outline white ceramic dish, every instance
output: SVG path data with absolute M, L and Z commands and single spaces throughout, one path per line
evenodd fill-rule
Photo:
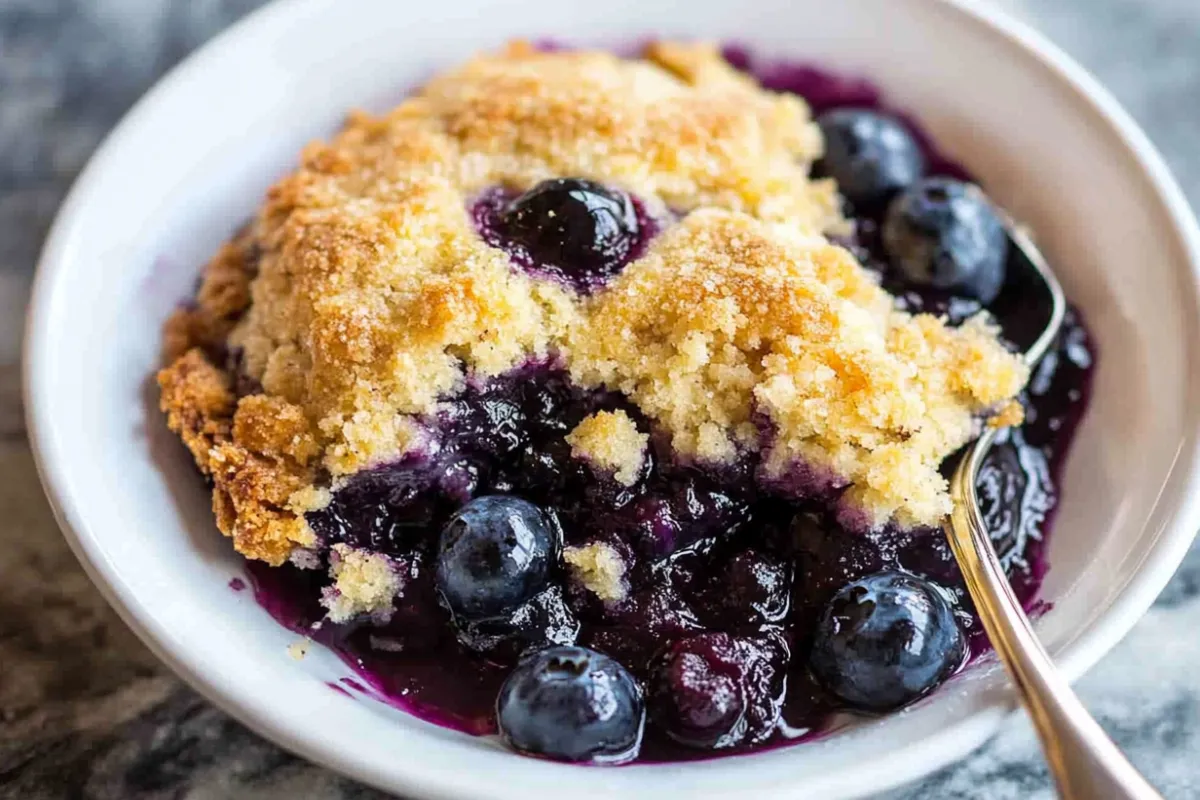
M 748 4 L 606 0 L 602 3 L 441 1 L 435 5 L 374 0 L 286 0 L 257 13 L 188 60 L 142 101 L 97 154 L 61 211 L 42 258 L 30 315 L 26 358 L 29 425 L 45 485 L 67 537 L 101 590 L 156 653 L 219 706 L 291 750 L 374 785 L 417 797 L 796 796 L 835 798 L 863 795 L 919 776 L 979 746 L 1012 706 L 1012 695 L 996 665 L 980 665 L 905 713 L 861 725 L 820 742 L 751 756 L 688 764 L 587 770 L 516 757 L 491 742 L 437 728 L 362 696 L 351 697 L 326 686 L 350 673 L 334 656 L 320 651 L 297 663 L 284 650 L 295 639 L 229 583 L 241 565 L 211 522 L 207 492 L 155 409 L 159 326 L 174 304 L 188 294 L 200 266 L 290 163 L 305 140 L 333 130 L 346 108 L 387 106 L 436 68 L 517 35 L 619 43 L 652 33 L 742 41 L 763 54 L 801 58 L 874 78 L 897 104 L 914 110 L 944 146 L 981 176 L 1001 202 L 1031 224 L 1097 336 L 1101 357 L 1094 402 L 1070 459 L 1044 594 L 1054 605 L 1038 628 L 1068 676 L 1079 676 L 1128 631 L 1168 580 L 1200 526 L 1197 427 L 1200 234 L 1185 202 L 1148 140 L 1103 90 L 1058 51 L 1028 30 L 973 5 L 922 0 L 761 0 Z

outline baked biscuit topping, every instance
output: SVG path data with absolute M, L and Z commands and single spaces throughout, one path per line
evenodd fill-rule
M 764 416 L 773 430 L 763 467 L 768 478 L 779 478 L 795 464 L 828 472 L 835 484 L 852 484 L 848 500 L 876 525 L 893 516 L 903 525 L 933 524 L 950 509 L 939 470 L 940 460 L 967 442 L 974 432 L 976 415 L 1010 398 L 1023 386 L 1028 370 L 1002 347 L 982 317 L 954 330 L 929 315 L 913 317 L 893 310 L 891 299 L 847 251 L 783 223 L 770 223 L 724 209 L 697 210 L 662 235 L 650 254 L 632 265 L 585 308 L 586 323 L 567 331 L 569 363 L 576 381 L 620 390 L 669 433 L 676 453 L 709 462 L 728 462 L 763 443 L 756 413 Z
M 627 595 L 626 566 L 617 549 L 609 544 L 599 542 L 580 547 L 567 547 L 563 552 L 563 559 L 569 569 L 586 589 L 604 601 L 615 601 L 623 599 Z
M 760 452 L 763 478 L 802 493 L 850 486 L 842 498 L 874 525 L 893 519 L 904 525 L 935 523 L 950 507 L 939 462 L 973 435 L 977 419 L 1014 397 L 1027 373 L 981 318 L 955 329 L 932 317 L 900 314 L 869 272 L 823 235 L 842 226 L 833 184 L 808 177 L 822 144 L 802 99 L 763 91 L 706 45 L 657 44 L 638 61 L 595 52 L 540 52 L 518 45 L 440 76 L 385 116 L 354 115 L 331 143 L 310 145 L 299 169 L 273 187 L 258 217 L 210 264 L 196 307 L 179 312 L 168 325 L 168 367 L 159 376 L 167 418 L 213 481 L 218 524 L 245 555 L 278 564 L 315 540 L 303 514 L 322 507 L 346 476 L 429 446 L 439 402 L 461 391 L 468 379 L 499 375 L 534 359 L 557 359 L 578 384 L 621 392 L 641 410 L 680 459 L 722 464 Z M 642 255 L 590 296 L 522 271 L 477 231 L 470 210 L 476 196 L 495 186 L 521 192 L 540 181 L 567 175 L 593 180 L 631 194 L 665 223 Z M 630 466 L 613 455 L 618 477 Z
M 385 557 L 378 554 L 354 549 L 344 544 L 336 544 L 331 549 L 330 576 L 335 582 L 324 590 L 320 603 L 326 608 L 329 620 L 335 623 L 348 622 L 363 614 L 373 614 L 385 621 L 390 612 L 393 599 L 402 589 L 397 573 Z
M 632 486 L 637 480 L 644 463 L 649 440 L 649 435 L 639 431 L 635 422 L 623 411 L 600 411 L 583 420 L 565 439 L 571 446 L 573 456 L 589 460 L 598 468 L 610 471 L 617 482 L 625 486 Z

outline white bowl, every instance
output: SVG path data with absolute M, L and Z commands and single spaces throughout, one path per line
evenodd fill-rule
M 1128 631 L 1168 580 L 1200 526 L 1197 432 L 1200 233 L 1177 187 L 1146 138 L 1106 92 L 1065 56 L 1029 30 L 974 5 L 923 0 L 761 0 L 751 3 L 614 0 L 579 5 L 558 0 L 442 0 L 432 5 L 376 0 L 287 0 L 251 16 L 181 65 L 135 108 L 96 155 L 61 210 L 42 258 L 29 319 L 26 384 L 29 425 L 46 489 L 72 546 L 110 602 L 164 661 L 226 711 L 287 748 L 363 781 L 410 796 L 523 798 L 563 793 L 571 797 L 857 796 L 908 781 L 964 755 L 991 734 L 1014 700 L 997 665 L 981 664 L 907 712 L 857 726 L 816 743 L 700 763 L 587 770 L 514 756 L 490 741 L 432 726 L 361 694 L 351 697 L 328 686 L 351 673 L 335 656 L 318 650 L 299 663 L 284 652 L 294 638 L 228 582 L 242 567 L 212 523 L 207 491 L 159 416 L 151 376 L 158 360 L 160 323 L 191 288 L 202 263 L 253 208 L 308 138 L 330 133 L 351 106 L 385 107 L 437 68 L 517 35 L 621 44 L 652 34 L 737 40 L 766 55 L 801 58 L 873 78 L 898 105 L 915 110 L 942 145 L 980 175 L 1001 203 L 1030 223 L 1096 335 L 1100 357 L 1094 401 L 1069 460 L 1043 595 L 1054 607 L 1038 622 L 1041 637 L 1069 677 L 1078 677 Z

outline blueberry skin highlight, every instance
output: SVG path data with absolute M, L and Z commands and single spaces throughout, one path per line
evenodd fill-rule
M 559 270 L 575 278 L 605 277 L 615 273 L 637 244 L 640 232 L 638 217 L 631 198 L 624 193 L 593 181 L 577 178 L 558 178 L 541 182 L 514 200 L 501 217 L 501 232 L 534 261 Z
M 918 287 L 927 286 L 973 297 L 985 305 L 994 301 L 1004 284 L 1009 246 L 1007 234 L 999 217 L 983 193 L 973 185 L 946 178 L 929 178 L 919 182 L 895 198 L 888 208 L 882 230 L 883 243 L 890 260 L 908 283 Z
M 450 610 L 466 620 L 478 620 L 502 615 L 525 603 L 545 586 L 551 566 L 559 550 L 557 530 L 542 511 L 532 503 L 510 495 L 488 495 L 471 500 L 452 516 L 443 529 L 439 540 L 435 574 L 437 587 Z
M 725 633 L 705 633 L 675 642 L 656 658 L 650 690 L 651 710 L 655 723 L 673 739 L 690 747 L 703 750 L 715 750 L 737 746 L 746 738 L 748 731 L 746 712 L 748 703 L 745 672 L 740 663 L 735 640 Z
M 888 570 L 867 576 L 844 587 L 831 599 L 818 623 L 810 656 L 810 671 L 825 689 L 855 709 L 884 713 L 907 704 L 933 690 L 963 663 L 966 648 L 963 633 L 947 600 L 929 581 L 901 571 Z
M 639 685 L 621 665 L 609 657 L 583 647 L 561 646 L 546 649 L 523 660 L 508 677 L 498 695 L 496 713 L 500 734 L 511 747 L 523 753 L 570 762 L 619 763 L 637 758 L 645 720 L 644 700 Z
M 825 152 L 815 166 L 816 173 L 835 180 L 842 195 L 859 211 L 879 210 L 898 192 L 906 188 L 920 178 L 926 169 L 926 160 L 917 141 L 902 122 L 894 117 L 867 109 L 843 108 L 826 112 L 816 119 L 824 138 Z

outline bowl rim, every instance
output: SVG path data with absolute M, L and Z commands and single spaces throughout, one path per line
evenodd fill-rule
M 270 702 L 259 702 L 204 673 L 202 666 L 171 651 L 167 634 L 146 608 L 119 580 L 101 545 L 82 522 L 86 515 L 60 483 L 60 452 L 53 444 L 52 423 L 42 401 L 51 389 L 38 366 L 47 360 L 48 339 L 44 332 L 55 276 L 70 260 L 67 244 L 87 196 L 128 129 L 134 128 L 163 95 L 227 51 L 326 0 L 276 0 L 246 15 L 167 72 L 123 117 L 92 156 L 60 206 L 39 258 L 26 320 L 23 354 L 23 393 L 27 431 L 37 470 L 55 517 L 75 555 L 106 600 L 153 653 L 208 700 L 262 736 L 321 765 L 379 787 L 422 797 L 467 797 L 463 781 L 447 779 L 429 768 L 386 772 L 328 738 L 322 739 L 290 728 L 272 711 Z M 1185 196 L 1149 138 L 1117 101 L 1092 75 L 1032 27 L 979 0 L 926 0 L 1014 46 L 1047 68 L 1084 103 L 1087 113 L 1113 133 L 1147 181 L 1190 266 L 1190 292 L 1200 297 L 1200 228 Z M 1056 662 L 1069 681 L 1079 678 L 1119 641 L 1149 608 L 1184 558 L 1200 526 L 1200 439 L 1193 429 L 1179 445 L 1171 471 L 1171 478 L 1184 480 L 1179 503 L 1134 574 L 1116 594 L 1105 612 L 1064 647 Z M 891 760 L 900 766 L 885 779 L 870 778 L 854 791 L 865 794 L 907 782 L 960 759 L 984 742 L 1016 704 L 1010 686 L 1003 697 L 934 736 L 899 747 Z M 787 785 L 771 786 L 771 796 L 786 794 Z M 1198 382 L 1193 370 L 1190 386 Z

